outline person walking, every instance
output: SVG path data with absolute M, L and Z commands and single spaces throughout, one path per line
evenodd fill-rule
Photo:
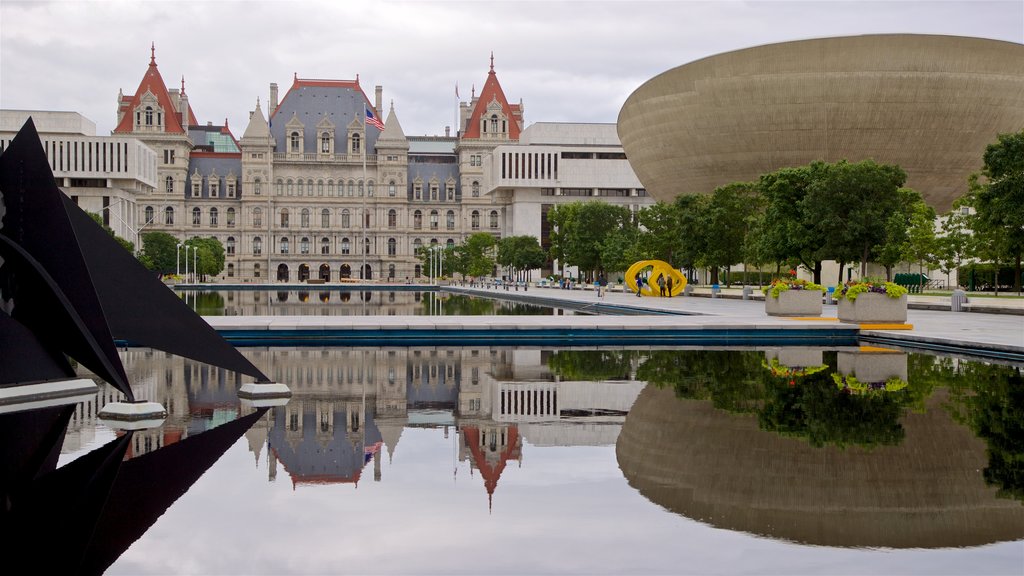
M 666 293 L 665 275 L 659 275 L 657 281 L 659 289 L 659 297 L 665 297 Z
M 636 296 L 641 298 L 641 293 L 643 285 L 643 278 L 642 274 L 638 272 L 635 278 L 637 289 Z
M 673 279 L 670 275 L 667 280 L 667 295 L 670 299 L 672 297 L 673 287 Z

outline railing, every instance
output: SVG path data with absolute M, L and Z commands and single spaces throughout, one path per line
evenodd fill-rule
M 364 156 L 355 154 L 333 154 L 301 153 L 275 152 L 273 156 L 275 161 L 314 162 L 362 163 Z M 377 163 L 377 154 L 366 154 L 365 159 L 368 164 Z

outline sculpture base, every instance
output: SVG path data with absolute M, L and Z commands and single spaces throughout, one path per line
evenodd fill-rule
M 238 394 L 238 398 L 253 401 L 260 401 L 278 399 L 286 399 L 291 397 L 291 391 L 287 386 L 281 383 L 271 383 L 273 382 L 261 383 L 252 382 L 243 384 L 240 388 Z
M 97 385 L 90 379 L 69 379 L 71 380 L 51 381 L 0 388 L 0 414 L 78 403 L 89 399 L 95 395 L 98 389 Z
M 160 403 L 149 401 L 137 401 L 135 402 L 114 402 L 106 404 L 97 415 L 98 419 L 104 424 L 111 428 L 121 430 L 141 430 L 160 426 L 166 418 L 167 414 L 166 410 Z

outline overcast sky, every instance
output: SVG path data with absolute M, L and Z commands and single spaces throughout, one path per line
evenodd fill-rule
M 278 82 L 282 98 L 296 72 L 300 78 L 354 79 L 357 74 L 372 102 L 374 85 L 383 85 L 385 111 L 392 100 L 407 135 L 440 134 L 455 121 L 455 84 L 463 100 L 486 79 L 491 51 L 499 80 L 510 102 L 524 102 L 526 125 L 541 121 L 614 122 L 626 97 L 646 80 L 666 70 L 714 54 L 768 43 L 820 37 L 880 33 L 918 33 L 974 36 L 1024 43 L 1024 0 L 982 1 L 699 1 L 457 1 L 411 0 L 238 2 L 234 1 L 99 1 L 49 2 L 0 1 L 0 108 L 78 111 L 96 123 L 99 134 L 108 134 L 116 122 L 117 90 L 134 93 L 149 63 L 151 42 L 155 42 L 158 67 L 169 88 L 177 87 L 184 75 L 190 102 L 199 121 L 221 123 L 227 118 L 236 137 L 240 137 L 258 97 L 266 110 L 270 82 Z

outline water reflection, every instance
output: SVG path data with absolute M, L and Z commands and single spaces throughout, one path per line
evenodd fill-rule
M 591 545 L 585 526 L 624 522 L 649 502 L 672 512 L 675 524 L 658 524 L 674 534 L 696 520 L 717 528 L 784 541 L 835 547 L 935 548 L 971 546 L 1024 539 L 1019 463 L 1022 459 L 1021 368 L 870 349 L 650 350 L 469 348 L 322 349 L 246 349 L 242 351 L 271 379 L 289 384 L 294 394 L 289 404 L 269 410 L 244 433 L 247 466 L 207 497 L 225 498 L 240 485 L 287 486 L 287 514 L 320 518 L 320 508 L 340 505 L 338 489 L 347 490 L 349 506 L 369 501 L 383 525 L 409 521 L 411 497 L 418 515 L 457 518 L 480 530 L 478 522 L 523 521 L 518 509 L 529 505 L 532 538 L 577 512 L 581 502 L 565 493 L 532 506 L 555 474 L 568 474 L 573 485 L 593 466 L 596 453 L 607 459 L 622 491 L 591 483 L 604 512 L 561 527 Z M 235 394 L 239 381 L 231 373 L 145 349 L 122 351 L 131 379 L 168 408 L 169 417 L 162 428 L 135 434 L 127 451 L 129 460 L 177 445 L 243 413 Z M 93 416 L 106 397 L 78 408 L 70 423 L 64 459 L 74 460 L 106 439 Z M 434 461 L 449 470 L 447 483 L 438 486 L 420 477 L 434 468 L 409 467 L 409 462 Z M 711 531 L 683 530 L 698 552 L 718 537 Z M 423 452 L 426 432 L 448 444 L 438 452 Z M 305 536 L 344 529 L 314 522 Z M 259 517 L 272 524 L 283 520 L 276 505 Z M 448 572 L 455 567 L 433 559 L 428 565 Z M 771 571 L 792 572 L 794 566 L 778 562 Z M 667 571 L 673 564 L 653 562 L 653 571 Z M 310 571 L 328 570 L 328 564 L 311 564 Z M 509 571 L 527 571 L 522 563 L 512 563 Z M 469 497 L 451 496 L 447 486 Z M 381 498 L 396 500 L 393 511 Z M 672 559 L 667 547 L 658 558 Z
M 178 294 L 190 307 L 202 316 L 269 316 L 302 315 L 337 316 L 390 315 L 544 315 L 564 314 L 564 311 L 543 306 L 432 291 L 408 290 L 336 290 L 315 291 L 301 290 L 249 290 L 183 291 Z

